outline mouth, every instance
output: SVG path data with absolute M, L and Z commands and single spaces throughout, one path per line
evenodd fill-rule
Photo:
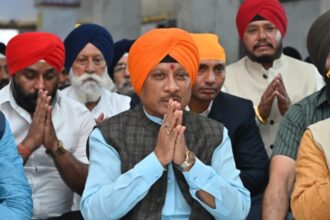
M 272 48 L 273 50 L 273 45 L 269 43 L 258 43 L 260 44 L 256 44 L 253 48 L 254 50 L 259 49 L 267 49 Z
M 171 100 L 176 101 L 180 103 L 181 101 L 181 97 L 177 96 L 175 97 L 167 97 L 161 98 L 161 100 L 159 101 L 163 102 L 168 103 L 170 99 L 173 99 Z
M 217 92 L 215 88 L 200 88 L 199 91 L 203 94 L 215 94 Z

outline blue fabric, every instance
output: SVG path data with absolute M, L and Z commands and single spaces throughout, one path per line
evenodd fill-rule
M 65 65 L 65 69 L 68 73 L 72 65 L 77 56 L 82 49 L 89 43 L 91 43 L 101 51 L 106 61 L 108 67 L 111 65 L 113 57 L 113 40 L 111 35 L 106 29 L 99 25 L 95 24 L 83 24 L 71 31 L 64 41 L 66 54 Z
M 110 67 L 109 69 L 108 67 L 110 77 L 113 79 L 114 69 L 116 65 L 120 59 L 124 54 L 129 52 L 130 48 L 135 41 L 136 40 L 123 39 L 114 43 L 114 54 L 112 63 Z
M 89 172 L 85 188 L 81 202 L 81 211 L 85 219 L 97 220 L 100 219 L 119 219 L 129 212 L 136 204 L 146 196 L 150 187 L 162 176 L 164 169 L 153 151 L 141 161 L 132 169 L 125 173 L 121 173 L 121 163 L 118 152 L 105 141 L 99 129 L 95 129 L 92 133 L 89 140 L 89 145 L 91 150 Z M 216 148 L 212 157 L 211 166 L 207 166 L 197 159 L 193 167 L 187 172 L 182 172 L 189 186 L 191 196 L 197 201 L 212 215 L 219 219 L 245 219 L 248 213 L 250 206 L 250 195 L 247 189 L 244 188 L 239 176 L 239 171 L 235 168 L 230 141 L 226 129 L 224 129 L 223 140 L 221 144 Z M 168 219 L 175 220 L 188 219 L 191 211 L 189 206 L 184 198 L 176 181 L 171 163 L 168 167 L 167 189 L 164 206 L 162 210 L 162 219 Z M 196 197 L 196 192 L 200 189 L 206 191 L 215 196 L 216 204 L 216 208 L 212 209 L 206 205 Z M 162 123 L 161 119 L 147 115 L 147 117 L 157 123 Z
M 9 125 L 5 120 L 1 120 L 0 123 L 5 124 L 5 131 L 2 138 L 0 140 L 0 219 L 10 219 L 21 220 L 31 219 L 32 215 L 32 193 L 23 169 L 23 162 L 21 157 L 17 151 L 17 146 L 15 142 L 12 134 L 10 130 Z

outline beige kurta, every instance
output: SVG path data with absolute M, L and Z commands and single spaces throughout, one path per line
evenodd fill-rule
M 296 181 L 291 199 L 291 207 L 294 215 L 297 220 L 303 219 L 310 220 L 308 219 L 326 220 L 330 220 L 330 174 L 329 170 L 330 164 L 330 119 L 326 119 L 310 126 L 309 129 L 305 133 L 300 144 L 296 167 Z
M 269 84 L 277 74 L 281 74 L 287 92 L 293 104 L 299 101 L 303 98 L 319 89 L 317 85 L 323 81 L 315 66 L 292 58 L 282 54 L 279 59 L 275 60 L 272 67 L 267 70 L 265 70 L 261 64 L 251 61 L 249 58 L 245 57 L 237 62 L 230 65 L 226 68 L 226 79 L 224 85 L 224 90 L 229 93 L 238 96 L 251 100 L 256 107 L 258 105 L 263 94 Z M 277 106 L 277 101 L 275 98 L 267 124 L 263 125 L 258 123 L 260 132 L 265 145 L 265 147 L 269 156 L 271 155 L 272 148 L 277 132 L 280 123 L 282 118 Z

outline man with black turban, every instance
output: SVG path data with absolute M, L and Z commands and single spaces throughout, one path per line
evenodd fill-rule
M 109 85 L 114 83 L 113 82 L 108 74 L 107 68 L 110 67 L 113 59 L 113 41 L 111 35 L 106 29 L 99 25 L 93 24 L 83 24 L 73 30 L 66 38 L 64 42 L 66 51 L 65 68 L 69 73 L 71 84 L 71 86 L 63 90 L 63 94 L 80 102 L 86 106 L 91 112 L 94 118 L 98 122 L 115 115 L 125 110 L 129 109 L 130 98 L 126 96 L 109 91 Z
M 10 83 L 0 91 L 0 109 L 8 119 L 9 123 L 14 135 L 15 140 L 18 145 L 18 150 L 24 161 L 25 173 L 32 189 L 33 207 L 33 219 L 46 219 L 59 216 L 72 211 L 74 192 L 81 194 L 84 188 L 88 169 L 86 151 L 86 141 L 95 124 L 95 122 L 87 109 L 82 105 L 62 95 L 57 89 L 59 73 L 63 67 L 65 54 L 64 45 L 60 38 L 53 34 L 45 32 L 27 32 L 16 36 L 9 41 L 6 52 L 6 56 L 9 73 L 12 77 Z M 71 215 L 66 219 L 76 219 Z M 79 216 L 80 212 L 74 213 Z
M 291 105 L 321 88 L 323 82 L 316 68 L 312 65 L 287 56 L 282 53 L 282 41 L 285 36 L 287 28 L 287 19 L 284 7 L 278 0 L 245 0 L 241 5 L 237 13 L 236 20 L 237 29 L 247 55 L 237 62 L 227 66 L 226 71 L 226 79 L 224 83 L 224 90 L 229 93 L 244 98 L 252 100 L 259 128 L 268 155 L 270 157 L 279 125 L 284 115 Z
M 285 115 L 281 123 L 274 145 L 273 156 L 271 160 L 270 173 L 270 180 L 266 190 L 263 205 L 263 215 L 264 219 L 284 219 L 288 211 L 290 196 L 295 179 L 295 175 L 296 161 L 299 144 L 304 132 L 308 126 L 322 120 L 330 117 L 330 77 L 329 73 L 330 67 L 330 59 L 329 55 L 330 49 L 330 11 L 328 11 L 315 20 L 308 33 L 307 40 L 307 45 L 308 51 L 313 63 L 321 74 L 326 82 L 326 86 L 292 106 Z M 315 216 L 311 219 L 322 219 Z M 326 133 L 328 138 L 329 132 Z M 301 80 L 295 79 L 299 82 Z
M 194 113 L 183 111 L 190 99 L 192 86 L 196 79 L 199 61 L 198 50 L 191 36 L 186 31 L 176 28 L 168 29 L 154 29 L 144 34 L 134 42 L 130 50 L 128 60 L 132 83 L 136 92 L 140 96 L 142 104 L 133 109 L 117 115 L 106 121 L 93 131 L 89 139 L 90 153 L 90 168 L 85 190 L 81 202 L 81 209 L 85 219 L 134 219 L 138 220 L 157 219 L 245 219 L 250 207 L 249 192 L 243 185 L 239 177 L 239 171 L 236 169 L 228 132 L 222 124 Z

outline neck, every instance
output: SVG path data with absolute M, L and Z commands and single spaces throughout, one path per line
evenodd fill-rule
M 87 110 L 92 111 L 96 106 L 99 102 L 100 101 L 100 97 L 96 102 L 89 102 L 85 103 L 85 106 L 89 109 Z
M 265 69 L 267 70 L 272 67 L 273 63 L 274 62 L 270 62 L 268 63 L 261 63 L 261 64 L 264 68 Z
M 193 98 L 192 97 L 188 105 L 191 112 L 194 112 L 199 114 L 207 110 L 208 107 L 211 101 L 205 101 L 197 100 Z

